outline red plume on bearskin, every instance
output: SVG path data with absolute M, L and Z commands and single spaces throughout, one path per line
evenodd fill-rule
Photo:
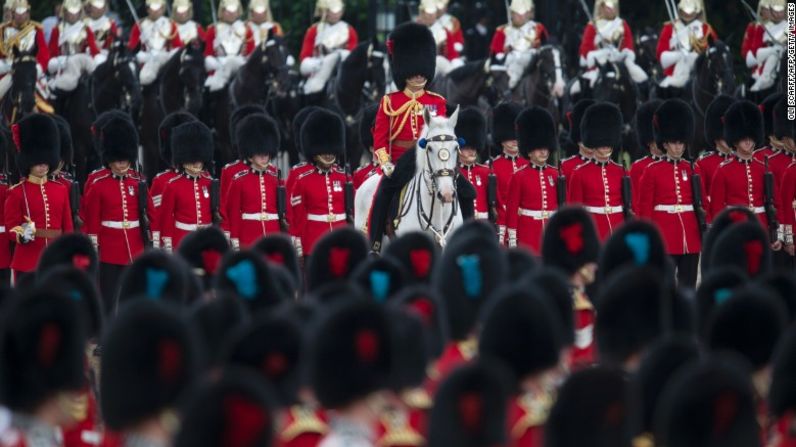
M 223 403 L 226 422 L 223 437 L 224 441 L 222 445 L 229 447 L 246 447 L 254 445 L 258 439 L 262 436 L 262 432 L 268 421 L 268 417 L 260 406 L 239 395 L 226 396 Z
M 349 261 L 351 252 L 350 249 L 343 247 L 332 247 L 329 252 L 329 268 L 333 276 L 340 278 L 347 274 L 349 270 Z
M 371 330 L 363 330 L 358 333 L 355 341 L 357 354 L 360 360 L 366 363 L 372 363 L 377 359 L 379 351 L 379 340 L 377 335 Z
M 432 260 L 432 255 L 427 249 L 417 249 L 415 250 L 410 250 L 409 256 L 411 261 L 411 265 L 415 276 L 420 278 L 428 276 Z
M 478 433 L 480 429 L 481 423 L 483 416 L 483 402 L 480 395 L 477 393 L 473 392 L 464 394 L 459 398 L 458 406 L 459 416 L 461 420 L 463 428 L 469 433 Z
M 744 252 L 746 253 L 747 261 L 747 272 L 751 275 L 756 275 L 760 269 L 763 252 L 763 247 L 761 241 L 749 241 L 744 244 Z
M 72 258 L 72 265 L 78 269 L 86 272 L 91 265 L 91 257 L 85 254 L 75 253 Z
M 285 263 L 284 255 L 282 253 L 278 252 L 271 252 L 264 255 L 265 258 L 268 262 L 279 265 L 284 265 Z
M 52 366 L 59 351 L 61 339 L 61 330 L 56 324 L 50 323 L 41 327 L 41 334 L 39 339 L 38 354 L 39 361 L 41 365 L 48 368 Z
M 159 343 L 158 348 L 159 373 L 161 378 L 167 381 L 171 382 L 180 377 L 182 366 L 182 353 L 179 344 L 174 340 L 164 339 Z
M 583 232 L 582 225 L 577 222 L 571 225 L 563 227 L 560 232 L 560 236 L 565 243 L 567 251 L 571 253 L 577 253 L 581 251 L 583 247 Z
M 278 378 L 285 372 L 288 367 L 288 361 L 283 353 L 279 352 L 270 352 L 263 361 L 261 367 L 266 376 L 273 378 Z
M 209 249 L 201 252 L 202 264 L 206 273 L 210 275 L 214 275 L 219 267 L 221 259 L 224 254 L 217 250 Z

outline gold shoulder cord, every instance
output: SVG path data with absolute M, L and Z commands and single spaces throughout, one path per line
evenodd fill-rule
M 385 114 L 392 119 L 400 117 L 400 121 L 396 130 L 390 129 L 390 134 L 389 139 L 392 140 L 396 139 L 405 126 L 407 119 L 411 117 L 410 124 L 415 135 L 417 124 L 415 116 L 416 113 L 422 110 L 423 105 L 414 96 L 396 110 L 392 108 L 391 102 L 388 96 L 384 100 L 382 109 Z
M 17 45 L 24 36 L 33 29 L 35 29 L 35 23 L 29 21 L 26 26 L 11 38 L 7 42 L 3 37 L 2 44 L 2 48 L 3 54 L 7 56 L 12 53 L 12 48 Z M 5 26 L 1 28 L 4 33 L 6 27 Z

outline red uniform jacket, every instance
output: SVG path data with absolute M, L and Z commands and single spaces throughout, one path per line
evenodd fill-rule
M 107 31 L 99 31 L 99 32 L 95 29 L 91 28 L 92 20 L 87 20 L 87 24 L 90 29 L 92 29 L 97 47 L 103 49 L 110 49 L 112 44 L 119 34 L 118 26 L 115 20 L 109 18 L 110 25 Z
M 490 173 L 489 167 L 485 165 L 476 163 L 468 166 L 460 165 L 460 173 L 472 184 L 476 191 L 476 198 L 474 201 L 475 219 L 489 219 L 488 211 L 489 211 L 487 192 L 488 186 L 488 177 Z
M 225 165 L 222 169 L 220 180 L 220 195 L 222 206 L 220 208 L 220 213 L 222 217 L 222 229 L 226 232 L 230 231 L 227 213 L 226 198 L 233 178 L 241 172 L 247 171 L 249 169 L 249 165 L 244 160 L 236 160 Z
M 188 233 L 197 229 L 212 224 L 212 219 L 210 194 L 212 177 L 204 171 L 199 177 L 193 177 L 183 173 L 169 181 L 164 190 L 160 215 L 160 230 L 165 245 L 171 242 L 171 248 L 176 249 L 181 241 Z
M 501 25 L 496 30 L 492 38 L 490 45 L 490 54 L 493 55 L 500 53 L 504 53 L 506 50 L 506 27 L 509 25 Z M 536 34 L 539 39 L 539 46 L 545 43 L 549 36 L 548 32 L 543 24 L 537 21 L 536 26 Z
M 507 225 L 506 210 L 506 206 L 508 202 L 509 187 L 512 176 L 521 168 L 530 164 L 528 159 L 518 156 L 510 156 L 504 153 L 493 159 L 492 167 L 497 179 L 497 195 L 499 204 L 498 209 L 497 223 L 499 227 L 504 227 Z
M 602 163 L 591 161 L 575 169 L 569 182 L 568 203 L 577 204 L 582 204 L 592 216 L 600 239 L 604 240 L 624 222 L 622 191 L 622 179 L 625 174 L 624 167 L 612 161 Z
M 401 396 L 406 407 L 390 412 L 385 412 L 381 415 L 376 427 L 376 445 L 383 447 L 421 447 L 426 445 L 428 411 L 431 405 L 431 399 L 423 388 L 409 393 L 409 397 Z
M 233 179 L 224 203 L 227 210 L 226 217 L 229 221 L 228 226 L 233 240 L 237 240 L 241 249 L 248 247 L 265 235 L 277 233 L 280 231 L 277 203 L 277 189 L 280 183 L 276 167 L 269 166 L 267 170 L 261 172 L 250 169 L 246 171 L 239 172 Z
M 753 154 L 754 158 L 762 162 L 764 162 L 767 158 L 776 153 L 776 151 L 770 146 L 765 146 L 765 147 L 755 150 Z
M 290 196 L 290 205 L 292 209 L 291 235 L 301 238 L 302 249 L 305 256 L 310 254 L 315 243 L 325 234 L 336 228 L 347 225 L 345 210 L 345 202 L 344 191 L 346 180 L 346 175 L 344 171 L 335 165 L 330 171 L 322 171 L 317 168 L 304 173 L 297 178 Z
M 86 34 L 85 39 L 82 43 L 78 53 L 86 53 L 87 50 L 92 57 L 99 53 L 99 49 L 97 46 L 93 31 L 86 25 L 84 25 L 84 31 Z M 56 57 L 61 55 L 61 49 L 59 44 L 60 28 L 61 25 L 54 27 L 51 34 L 48 48 L 50 57 Z
M 34 222 L 37 233 L 41 231 L 60 233 L 67 233 L 73 231 L 69 197 L 69 192 L 63 185 L 53 182 L 45 181 L 39 184 L 26 180 L 15 185 L 9 189 L 5 204 L 4 212 L 5 226 L 12 241 L 17 242 L 17 235 L 10 230 L 26 222 L 25 215 Z M 11 264 L 12 269 L 19 272 L 29 272 L 35 269 L 41 254 L 51 240 L 46 237 L 36 236 L 34 240 L 26 244 L 16 244 Z
M 595 39 L 597 35 L 596 30 L 593 24 L 589 22 L 584 29 L 579 52 L 580 57 L 586 58 L 589 52 L 594 51 L 598 49 L 595 43 Z M 620 50 L 628 49 L 635 52 L 632 31 L 628 24 L 625 20 L 622 20 L 624 30 L 622 40 L 618 49 Z
M 434 396 L 440 384 L 457 368 L 471 361 L 477 355 L 477 339 L 473 338 L 459 341 L 455 340 L 448 343 L 441 355 L 432 366 L 429 371 L 424 386 L 429 396 Z
M 103 434 L 100 428 L 100 424 L 98 410 L 98 404 L 93 392 L 87 386 L 76 399 L 78 398 L 76 414 L 70 414 L 77 423 L 69 428 L 62 427 L 64 447 L 92 447 L 102 445 Z
M 781 194 L 779 190 L 785 186 L 783 182 L 786 171 L 790 164 L 796 161 L 796 157 L 791 153 L 780 151 L 776 151 L 774 154 L 768 157 L 768 165 L 769 171 L 774 175 L 774 189 L 775 203 L 777 207 L 777 219 L 779 223 L 782 223 L 785 217 L 785 207 L 780 202 Z
M 632 201 L 634 209 L 638 209 L 638 204 L 640 188 L 639 184 L 645 169 L 651 164 L 661 159 L 660 157 L 648 155 L 632 163 L 629 173 L 631 180 L 632 195 L 633 197 Z
M 661 56 L 664 51 L 670 51 L 674 50 L 670 47 L 670 43 L 673 32 L 673 26 L 672 22 L 666 22 L 661 31 L 657 45 L 656 55 L 659 62 L 661 61 Z M 712 27 L 708 24 L 704 23 L 702 28 L 704 36 L 712 35 L 714 40 L 719 39 Z M 664 76 L 671 76 L 674 72 L 674 64 L 668 68 L 664 70 Z
M 35 32 L 36 48 L 36 59 L 42 70 L 46 73 L 50 56 L 49 54 L 48 43 L 46 42 L 42 26 L 38 23 L 30 21 L 29 23 L 36 29 L 30 32 Z M 13 54 L 11 50 L 11 46 L 6 47 L 7 43 L 0 40 L 0 57 L 7 58 L 13 58 Z M 14 27 L 10 22 L 6 22 L 0 25 L 0 36 L 4 35 L 6 27 Z
M 586 163 L 591 160 L 580 154 L 578 154 L 567 158 L 563 159 L 560 164 L 561 170 L 561 174 L 565 176 L 567 180 L 567 186 L 569 186 L 572 176 L 573 171 L 582 164 Z
M 205 57 L 212 56 L 216 56 L 214 44 L 216 36 L 216 29 L 214 25 L 210 25 L 204 35 L 205 48 L 204 53 Z M 241 49 L 243 57 L 251 54 L 255 48 L 254 37 L 250 27 L 246 26 L 245 37 L 245 41 Z
M 516 231 L 516 240 L 518 245 L 528 248 L 533 253 L 538 255 L 540 251 L 543 231 L 551 215 L 557 208 L 557 188 L 558 170 L 549 165 L 541 167 L 534 165 L 527 165 L 520 168 L 511 179 L 506 210 L 506 225 L 509 232 Z
M 548 394 L 536 396 L 531 393 L 523 393 L 510 399 L 507 416 L 509 439 L 508 447 L 543 447 L 543 436 L 544 426 L 554 399 Z
M 782 214 L 782 224 L 790 227 L 790 234 L 793 235 L 793 229 L 796 224 L 796 161 L 785 170 L 781 184 L 780 182 L 778 208 Z M 793 244 L 792 240 L 788 243 Z
M 596 360 L 596 348 L 593 336 L 595 319 L 595 311 L 593 306 L 589 299 L 584 292 L 577 290 L 573 291 L 575 335 L 575 341 L 571 351 L 569 361 L 571 369 L 579 369 L 593 364 Z
M 641 178 L 637 214 L 642 218 L 648 219 L 655 223 L 663 238 L 666 252 L 672 255 L 677 255 L 697 253 L 701 252 L 701 233 L 695 211 L 682 209 L 694 205 L 691 178 L 694 173 L 689 162 L 682 160 L 676 161 L 666 158 L 649 165 Z M 706 204 L 703 187 L 702 201 Z
M 712 180 L 719 165 L 731 157 L 731 154 L 726 154 L 715 151 L 710 151 L 703 154 L 695 163 L 697 166 L 702 176 L 702 180 L 705 187 L 705 193 L 709 201 L 711 200 L 711 192 Z M 709 202 L 705 202 L 705 206 L 708 206 Z
M 756 56 L 757 50 L 762 47 L 765 33 L 765 29 L 764 26 L 757 22 L 750 22 L 747 26 L 744 35 L 741 47 L 741 60 L 746 62 L 747 53 L 751 52 L 752 57 Z
M 354 171 L 352 183 L 356 191 L 368 178 L 379 173 L 379 166 L 376 162 L 372 162 Z
M 747 207 L 754 211 L 764 228 L 767 228 L 767 220 L 764 208 L 764 182 L 765 168 L 763 163 L 754 159 L 745 161 L 733 157 L 721 164 L 712 179 L 711 190 L 710 217 L 714 218 L 725 208 L 729 206 L 742 206 Z
M 279 430 L 279 435 L 276 440 L 277 447 L 315 447 L 320 444 L 321 440 L 329 432 L 328 418 L 324 410 L 303 405 L 294 405 L 288 409 L 285 415 L 282 419 L 282 425 Z
M 132 28 L 128 44 L 128 48 L 134 51 L 138 51 L 141 44 L 141 32 L 139 23 L 135 23 Z M 181 48 L 183 44 L 180 39 L 176 22 L 171 21 L 171 34 L 166 45 L 169 50 L 176 48 Z
M 306 172 L 314 170 L 315 166 L 311 163 L 305 162 L 301 162 L 291 168 L 288 174 L 285 185 L 286 193 L 287 197 L 291 197 L 293 187 L 298 177 Z M 286 211 L 286 218 L 291 229 L 293 228 L 292 210 L 292 206 L 288 204 Z M 293 234 L 292 229 L 290 234 Z
M 8 232 L 10 229 L 5 226 L 4 207 L 0 207 L 0 269 L 9 269 L 11 262 L 11 243 L 8 238 Z M 9 186 L 5 175 L 0 174 L 0 203 L 5 204 L 7 195 L 8 195 Z
M 457 44 L 461 43 L 457 39 L 456 35 L 452 33 L 447 29 L 445 29 L 446 37 L 444 43 L 439 44 L 437 50 L 437 54 L 449 60 L 452 60 L 460 57 L 460 52 L 457 48 Z
M 86 200 L 85 207 L 86 212 L 85 231 L 97 245 L 100 262 L 118 265 L 128 265 L 144 250 L 144 242 L 140 226 L 140 216 L 145 210 L 139 210 L 139 184 L 142 180 L 136 174 L 131 174 L 121 177 L 111 174 L 95 179 Z
M 374 149 L 376 153 L 382 149 L 391 152 L 391 157 L 394 162 L 408 149 L 414 146 L 424 126 L 423 115 L 423 108 L 428 108 L 432 114 L 443 117 L 446 113 L 446 101 L 444 97 L 435 93 L 426 91 L 422 92 L 414 99 L 403 91 L 389 93 L 383 97 L 377 112 L 373 129 Z
M 796 416 L 795 411 L 791 410 L 777 420 L 775 425 L 770 447 L 796 447 Z
M 299 61 L 303 61 L 306 57 L 312 57 L 316 56 L 315 45 L 317 30 L 319 23 L 314 23 L 305 33 L 299 57 Z M 358 36 L 356 31 L 353 27 L 349 25 L 348 41 L 346 43 L 346 49 L 350 51 L 356 47 L 358 43 Z
M 161 239 L 160 220 L 160 216 L 159 212 L 162 204 L 163 192 L 169 181 L 179 175 L 179 171 L 171 168 L 160 173 L 155 176 L 149 189 L 149 193 L 147 213 L 149 219 L 150 229 L 155 246 L 158 247 Z
M 85 200 L 95 180 L 100 177 L 113 174 L 107 166 L 102 168 L 99 168 L 89 173 L 83 187 L 81 194 L 81 202 L 79 212 L 79 217 L 84 223 L 86 219 L 85 210 Z M 129 175 L 138 177 L 143 179 L 143 175 L 133 169 L 128 170 Z

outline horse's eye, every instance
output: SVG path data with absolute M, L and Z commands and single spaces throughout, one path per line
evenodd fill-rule
M 450 157 L 450 153 L 449 150 L 445 149 L 441 149 L 438 154 L 439 159 L 442 161 L 448 161 Z

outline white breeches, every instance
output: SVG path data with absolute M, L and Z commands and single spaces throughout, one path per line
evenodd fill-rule
M 205 86 L 212 92 L 218 91 L 224 88 L 233 74 L 237 72 L 246 62 L 246 58 L 241 55 L 229 55 L 216 57 L 212 56 L 205 58 L 205 68 L 209 71 L 214 72 L 205 80 Z
M 507 74 L 509 78 L 509 88 L 514 89 L 521 79 L 534 54 L 533 50 L 528 51 L 512 51 L 506 55 L 505 64 Z
M 304 84 L 303 88 L 304 94 L 312 94 L 322 91 L 338 64 L 347 57 L 350 51 L 341 49 L 320 57 L 308 57 L 303 60 L 300 65 L 300 73 L 307 78 Z
M 73 91 L 77 86 L 80 79 L 83 74 L 87 75 L 92 73 L 96 66 L 94 59 L 87 54 L 82 53 L 69 56 L 60 56 L 50 59 L 48 66 L 48 72 L 54 76 L 50 82 L 50 87 L 63 91 Z
M 162 65 L 166 63 L 177 49 L 169 51 L 155 51 L 151 52 L 141 51 L 136 55 L 137 62 L 142 65 L 139 75 L 139 80 L 142 86 L 151 85 L 157 78 L 157 76 Z
M 755 81 L 750 90 L 754 92 L 768 89 L 774 86 L 776 81 L 782 53 L 774 48 L 762 48 L 758 50 L 758 57 L 762 61 L 758 63 L 758 67 L 762 67 L 759 71 L 755 69 L 752 75 Z
M 690 78 L 691 72 L 698 57 L 697 52 L 689 52 L 684 54 L 679 51 L 680 55 L 674 63 L 674 73 L 670 76 L 666 76 L 659 85 L 662 87 L 671 87 L 682 88 L 686 85 Z M 663 60 L 661 65 L 665 65 Z

